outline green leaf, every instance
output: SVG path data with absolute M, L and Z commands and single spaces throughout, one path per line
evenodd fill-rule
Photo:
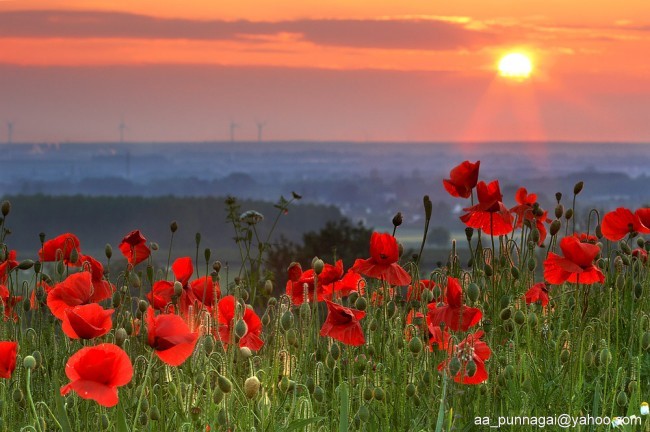
M 72 428 L 65 409 L 63 401 L 63 398 L 60 393 L 60 385 L 57 374 L 53 374 L 52 378 L 55 390 L 55 396 L 54 394 L 56 409 L 56 416 L 57 420 L 61 426 L 62 432 L 72 432 Z
M 339 419 L 339 432 L 347 432 L 349 428 L 348 420 L 349 414 L 349 391 L 347 382 L 342 382 L 337 388 L 339 399 L 340 410 Z
M 118 406 L 117 411 L 118 409 L 118 415 L 116 427 L 117 432 L 130 432 L 127 422 L 124 410 L 122 403 L 121 402 Z
M 311 424 L 319 422 L 326 417 L 311 417 L 313 418 L 295 420 L 288 425 L 286 429 L 283 430 L 283 432 L 289 432 L 299 430 L 303 430 Z

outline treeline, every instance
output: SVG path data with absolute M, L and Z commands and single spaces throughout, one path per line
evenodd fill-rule
M 227 210 L 225 198 L 203 197 L 115 197 L 24 195 L 2 197 L 11 202 L 12 208 L 4 226 L 12 232 L 5 240 L 9 247 L 19 251 L 21 259 L 35 256 L 39 247 L 39 233 L 43 231 L 48 239 L 65 232 L 72 232 L 79 237 L 84 252 L 97 254 L 102 253 L 106 244 L 110 243 L 119 256 L 117 246 L 125 234 L 139 228 L 149 241 L 158 242 L 166 257 L 170 239 L 170 223 L 175 220 L 179 227 L 174 237 L 174 255 L 191 253 L 196 247 L 196 232 L 201 234 L 200 252 L 202 257 L 204 248 L 212 248 L 214 259 L 236 259 L 236 246 L 233 227 L 226 222 Z M 301 241 L 303 233 L 320 229 L 329 221 L 337 221 L 343 218 L 338 208 L 331 206 L 298 203 L 290 205 L 288 212 L 282 215 L 273 234 L 272 242 L 282 236 L 292 241 Z M 272 202 L 238 200 L 241 211 L 254 210 L 262 214 L 265 218 L 257 227 L 260 237 L 265 239 L 279 211 Z

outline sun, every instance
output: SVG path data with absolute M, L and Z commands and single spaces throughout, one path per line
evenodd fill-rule
M 507 54 L 500 59 L 498 66 L 499 74 L 503 77 L 519 80 L 524 80 L 530 77 L 533 70 L 533 65 L 528 55 L 518 52 L 513 52 Z

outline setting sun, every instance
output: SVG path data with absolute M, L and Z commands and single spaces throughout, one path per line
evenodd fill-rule
M 502 57 L 498 65 L 499 74 L 504 77 L 522 80 L 528 78 L 532 72 L 533 66 L 529 57 L 523 53 L 516 52 L 510 53 Z

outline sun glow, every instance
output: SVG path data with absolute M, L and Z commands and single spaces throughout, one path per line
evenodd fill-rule
M 499 62 L 498 67 L 499 74 L 503 77 L 519 80 L 523 80 L 529 78 L 533 69 L 533 65 L 529 57 L 525 54 L 518 52 L 513 52 L 502 57 Z

